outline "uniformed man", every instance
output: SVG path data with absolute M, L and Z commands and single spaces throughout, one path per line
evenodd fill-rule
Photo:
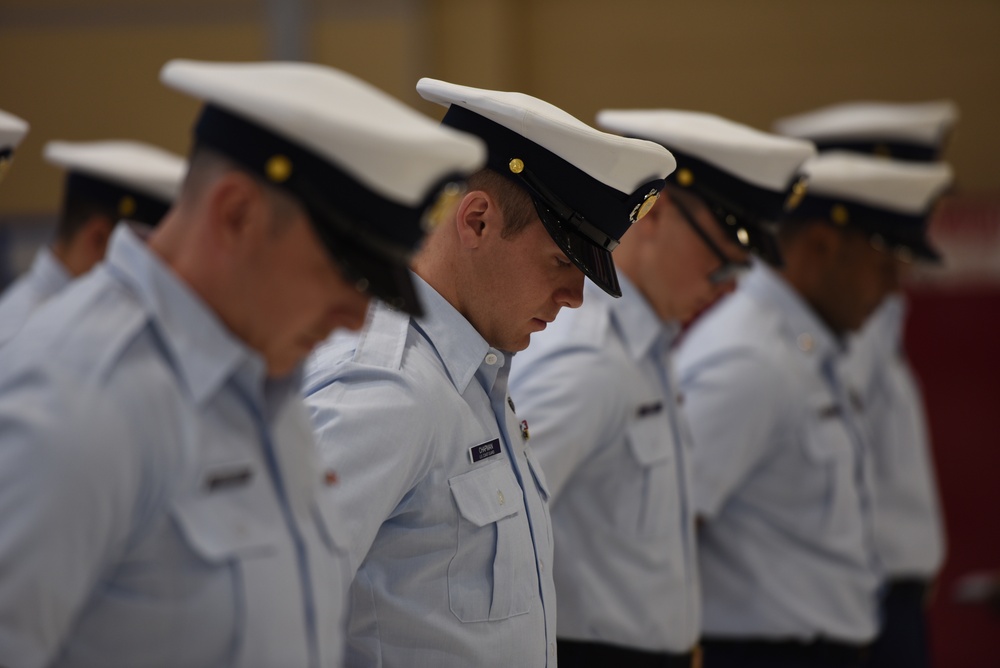
M 611 254 L 622 234 L 650 208 L 674 162 L 667 151 L 654 143 L 608 135 L 533 97 L 422 79 L 416 87 L 422 96 L 448 107 L 443 124 L 484 138 L 489 148 L 488 169 L 474 175 L 454 217 L 431 236 L 415 263 L 416 284 L 428 312 L 418 319 L 375 304 L 360 336 L 335 340 L 311 359 L 306 387 L 324 461 L 342 480 L 328 495 L 327 502 L 345 510 L 353 540 L 349 560 L 356 574 L 351 593 L 347 665 L 415 668 L 553 666 L 556 662 L 555 593 L 552 578 L 552 541 L 545 480 L 506 390 L 512 354 L 527 347 L 531 334 L 544 330 L 562 308 L 580 306 L 585 274 L 605 292 L 621 294 Z
M 39 250 L 29 271 L 5 292 L 0 300 L 0 346 L 13 338 L 33 311 L 44 301 L 62 289 L 73 279 L 91 270 L 104 256 L 114 226 L 120 219 L 147 226 L 155 226 L 167 211 L 177 194 L 186 169 L 184 158 L 145 143 L 126 141 L 72 142 L 52 141 L 45 146 L 44 156 L 50 162 L 66 169 L 63 203 L 52 245 Z
M 681 415 L 669 353 L 682 325 L 734 286 L 736 276 L 748 266 L 749 250 L 770 254 L 776 247 L 766 225 L 780 212 L 797 180 L 797 168 L 815 152 L 811 143 L 769 135 L 713 115 L 671 110 L 606 110 L 597 115 L 599 125 L 625 135 L 657 141 L 675 154 L 679 168 L 668 177 L 666 189 L 646 217 L 634 224 L 615 253 L 623 296 L 616 300 L 588 285 L 581 309 L 563 313 L 512 365 L 511 394 L 530 427 L 531 440 L 549 484 L 555 547 L 554 575 L 558 600 L 558 651 L 561 664 L 575 667 L 690 666 L 700 631 L 700 606 L 688 464 L 689 433 Z
M 311 428 L 300 397 L 298 364 L 335 327 L 360 328 L 371 292 L 410 310 L 419 308 L 405 267 L 444 183 L 483 164 L 482 143 L 441 127 L 353 77 L 316 64 L 169 62 L 160 75 L 166 84 L 206 101 L 196 126 L 189 171 L 176 203 L 145 245 L 126 224 L 115 228 L 105 263 L 40 307 L 26 326 L 0 353 L 0 630 L 0 666 L 341 666 L 346 579 L 339 547 L 347 542 L 336 506 L 316 504 L 323 477 L 314 462 Z
M 879 635 L 869 653 L 867 665 L 924 668 L 930 664 L 925 611 L 931 584 L 942 566 L 945 548 L 941 511 L 935 481 L 925 414 L 917 384 L 901 347 L 906 306 L 902 291 L 889 296 L 849 345 L 851 375 L 872 430 L 875 484 L 876 544 L 888 581 L 882 596 L 882 623 Z M 918 103 L 888 103 L 860 102 L 840 104 L 776 121 L 775 128 L 787 134 L 816 141 L 825 150 L 846 150 L 920 162 L 937 162 L 959 113 L 950 100 Z M 939 252 L 928 245 L 906 249 L 915 258 L 933 262 L 940 260 Z
M 846 340 L 897 285 L 901 249 L 921 243 L 921 224 L 951 176 L 945 167 L 905 164 L 839 152 L 817 156 L 803 167 L 810 188 L 778 232 L 784 264 L 780 271 L 758 264 L 736 291 L 694 327 L 679 350 L 678 372 L 693 435 L 694 506 L 704 522 L 699 537 L 704 609 L 705 665 L 709 667 L 860 666 L 865 648 L 878 631 L 877 592 L 882 577 L 873 532 L 870 453 L 861 406 L 852 396 L 844 368 Z

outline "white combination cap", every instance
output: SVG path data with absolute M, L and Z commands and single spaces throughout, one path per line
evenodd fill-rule
M 614 135 L 597 130 L 549 103 L 521 93 L 486 90 L 423 77 L 417 84 L 417 91 L 424 98 L 449 108 L 442 123 L 484 138 L 489 148 L 488 166 L 516 183 L 531 195 L 543 224 L 563 251 L 595 283 L 611 295 L 621 295 L 611 253 L 629 226 L 648 211 L 676 164 L 672 154 L 657 143 Z
M 777 263 L 777 248 L 771 235 L 766 228 L 796 204 L 805 186 L 799 182 L 798 168 L 817 152 L 811 142 L 769 134 L 712 114 L 674 109 L 603 110 L 597 114 L 597 121 L 600 126 L 623 134 L 653 140 L 668 148 L 677 159 L 678 168 L 668 179 L 669 183 L 694 193 L 704 200 L 726 232 L 735 242 L 756 252 L 769 261 Z
M 903 249 L 915 257 L 936 261 L 941 257 L 926 239 L 926 228 L 935 204 L 952 182 L 952 169 L 945 163 L 926 164 L 893 160 L 839 151 L 832 151 L 813 158 L 803 166 L 802 171 L 809 182 L 808 191 L 793 216 L 797 218 L 822 218 L 843 226 L 852 225 L 877 236 L 886 245 Z
M 0 110 L 0 181 L 4 177 L 13 158 L 14 151 L 28 132 L 29 126 L 26 121 L 10 113 Z
M 938 158 L 945 141 L 958 118 L 958 109 L 954 102 L 946 100 L 916 103 L 853 102 L 834 105 L 777 120 L 774 124 L 775 131 L 784 135 L 809 139 L 815 142 L 820 150 L 844 150 L 914 161 L 932 161 Z
M 186 162 L 182 157 L 146 143 L 122 140 L 84 142 L 50 141 L 45 145 L 43 154 L 46 161 L 67 170 L 65 193 L 66 201 L 79 200 L 102 204 L 113 216 L 153 225 L 159 222 L 177 196 L 186 171 Z
M 456 183 L 483 165 L 487 153 L 481 141 L 437 124 L 383 92 L 345 72 L 316 64 L 284 62 L 220 63 L 173 60 L 161 70 L 163 83 L 207 102 L 195 129 L 196 144 L 220 153 L 275 186 L 289 191 L 303 203 L 321 240 L 348 277 L 391 304 L 416 314 L 421 310 L 406 266 L 436 215 L 459 192 Z

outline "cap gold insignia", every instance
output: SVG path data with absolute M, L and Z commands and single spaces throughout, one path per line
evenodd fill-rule
M 633 209 L 630 215 L 630 222 L 633 223 L 641 219 L 648 214 L 657 201 L 659 195 L 659 191 L 655 189 L 651 189 L 645 196 L 642 202 L 636 205 Z
M 694 181 L 694 176 L 690 169 L 684 168 L 678 170 L 676 179 L 677 183 L 683 187 L 689 187 Z
M 514 158 L 509 161 L 508 167 L 510 171 L 515 174 L 520 174 L 524 169 L 524 164 L 522 160 L 518 158 Z
M 13 160 L 12 156 L 5 156 L 0 158 L 0 181 L 2 181 L 6 175 Z
M 794 184 L 790 193 L 784 205 L 784 211 L 789 212 L 794 211 L 801 203 L 807 192 L 808 188 L 808 183 L 805 178 L 801 178 Z
M 431 232 L 445 222 L 454 212 L 456 207 L 466 191 L 464 185 L 452 181 L 444 186 L 433 204 L 428 208 L 422 220 L 422 226 L 425 232 Z
M 276 183 L 282 183 L 288 180 L 291 176 L 293 167 L 290 159 L 283 155 L 278 154 L 269 158 L 265 166 L 265 174 L 270 181 Z
M 830 212 L 830 215 L 833 222 L 839 225 L 846 225 L 848 222 L 850 217 L 847 209 L 844 205 L 838 204 L 833 206 Z
M 137 207 L 135 199 L 132 197 L 127 195 L 122 197 L 118 205 L 118 215 L 122 217 L 127 217 L 133 215 L 135 212 Z
M 737 238 L 742 246 L 749 246 L 749 234 L 745 228 L 739 228 L 737 231 Z

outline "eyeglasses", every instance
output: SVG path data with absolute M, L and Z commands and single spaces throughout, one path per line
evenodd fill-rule
M 911 249 L 902 245 L 890 245 L 882 235 L 876 233 L 868 236 L 869 245 L 877 251 L 884 253 L 892 253 L 896 260 L 908 264 L 913 262 L 914 256 Z
M 703 228 L 699 225 L 690 211 L 675 197 L 668 194 L 670 200 L 678 210 L 685 221 L 701 240 L 718 259 L 721 263 L 720 267 L 711 272 L 707 277 L 711 285 L 720 285 L 736 279 L 751 268 L 751 263 L 747 261 L 736 261 L 727 256 L 721 248 L 717 245 Z

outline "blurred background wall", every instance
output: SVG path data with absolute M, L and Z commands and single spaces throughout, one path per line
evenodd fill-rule
M 990 418 L 1000 405 L 1000 172 L 1000 3 L 995 0 L 838 0 L 834 2 L 795 0 L 377 0 L 0 0 L 0 107 L 27 119 L 33 127 L 0 191 L 0 284 L 27 266 L 35 247 L 46 238 L 59 202 L 61 173 L 41 161 L 41 147 L 50 139 L 134 138 L 185 153 L 197 103 L 158 84 L 157 71 L 170 57 L 231 60 L 306 59 L 346 69 L 437 118 L 443 110 L 420 100 L 413 90 L 418 77 L 429 76 L 482 87 L 520 90 L 546 99 L 589 122 L 602 107 L 673 107 L 715 112 L 766 130 L 776 117 L 842 101 L 862 99 L 908 101 L 951 98 L 962 113 L 946 155 L 958 174 L 956 192 L 935 224 L 935 234 L 950 260 L 946 269 L 918 275 L 908 338 L 927 393 L 951 545 L 948 564 L 934 602 L 934 645 L 940 667 L 1000 666 L 1000 616 L 952 602 L 950 588 L 962 573 L 1000 566 L 1000 531 L 995 515 L 1000 508 L 1000 439 Z

